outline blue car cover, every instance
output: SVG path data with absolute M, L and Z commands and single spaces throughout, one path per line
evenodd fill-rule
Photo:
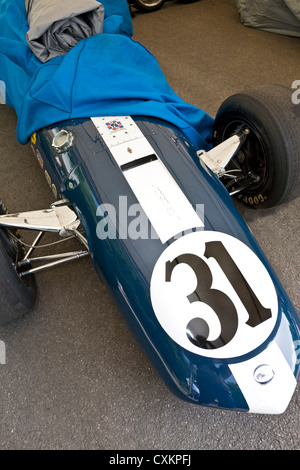
M 156 60 L 146 48 L 132 39 L 133 31 L 129 8 L 126 0 L 101 0 L 104 10 L 103 33 L 79 41 L 68 53 L 43 63 L 33 54 L 26 40 L 26 35 L 29 29 L 24 0 L 2 0 L 0 8 L 0 90 L 6 97 L 6 103 L 14 108 L 17 114 L 17 140 L 24 145 L 33 133 L 48 125 L 73 118 L 122 115 L 157 117 L 177 126 L 196 149 L 210 149 L 212 132 L 213 119 L 203 111 L 192 105 L 185 102 L 172 90 Z

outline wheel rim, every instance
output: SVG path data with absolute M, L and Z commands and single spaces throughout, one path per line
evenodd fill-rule
M 139 3 L 143 6 L 149 8 L 154 8 L 158 6 L 162 3 L 162 0 L 139 0 Z
M 239 132 L 244 131 L 246 135 L 245 141 L 235 157 L 230 162 L 226 168 L 229 172 L 236 171 L 240 171 L 240 178 L 232 182 L 225 185 L 229 190 L 229 186 L 237 185 L 241 191 L 250 195 L 252 194 L 256 194 L 265 187 L 269 176 L 268 157 L 266 148 L 263 140 L 259 132 L 253 124 L 244 119 L 237 118 L 230 121 L 224 129 L 222 136 L 222 141 Z

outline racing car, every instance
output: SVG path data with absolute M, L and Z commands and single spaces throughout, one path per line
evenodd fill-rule
M 192 403 L 218 408 L 257 413 L 279 414 L 285 411 L 295 391 L 299 374 L 300 323 L 298 314 L 268 260 L 234 204 L 233 197 L 259 210 L 281 204 L 291 197 L 298 181 L 299 169 L 299 115 L 290 98 L 290 91 L 280 85 L 265 86 L 235 94 L 222 103 L 214 119 L 177 98 L 163 81 L 154 59 L 143 47 L 120 34 L 111 35 L 111 17 L 108 13 L 110 31 L 81 41 L 69 52 L 42 65 L 26 50 L 34 66 L 39 65 L 33 79 L 30 69 L 30 92 L 23 96 L 20 109 L 12 83 L 17 79 L 4 73 L 0 77 L 6 85 L 6 103 L 14 105 L 18 113 L 18 137 L 21 144 L 30 141 L 34 155 L 56 200 L 50 207 L 11 214 L 0 204 L 0 322 L 2 327 L 29 312 L 34 307 L 37 291 L 34 273 L 90 255 L 100 279 L 104 281 L 137 340 L 164 381 L 177 396 Z M 80 246 L 76 251 L 34 256 L 46 232 L 56 233 L 58 242 L 76 237 Z M 135 95 L 112 86 L 113 73 L 108 84 L 106 71 L 121 69 L 125 46 L 127 53 L 124 59 L 131 84 L 138 57 L 143 60 L 142 70 L 136 70 Z M 156 71 L 154 81 L 141 84 L 140 74 L 148 68 Z M 33 240 L 28 248 L 19 233 L 24 230 L 34 232 Z M 9 49 L 0 66 L 13 67 Z M 100 60 L 91 62 L 86 50 L 102 55 Z M 72 95 L 72 112 L 61 109 Z M 65 65 L 68 72 L 61 81 L 59 73 Z M 67 79 L 72 82 L 71 95 L 67 95 Z M 97 88 L 88 86 L 87 80 L 97 80 Z M 24 19 L 26 11 L 20 8 L 16 14 Z M 193 127 L 189 120 L 194 115 L 199 122 Z M 148 100 L 142 93 L 147 86 Z M 72 69 L 78 51 L 76 69 Z M 109 12 L 109 2 L 102 2 Z M 107 86 L 103 91 L 101 78 Z M 24 32 L 29 24 L 24 20 Z M 114 97 L 108 100 L 112 88 Z

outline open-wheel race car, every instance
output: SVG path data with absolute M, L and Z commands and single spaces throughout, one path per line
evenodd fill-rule
M 130 39 L 131 23 L 127 1 L 103 2 L 103 31 L 82 39 L 67 52 L 42 60 L 28 44 L 28 13 L 23 0 L 6 0 L 0 6 L 0 22 L 4 35 L 0 40 L 0 76 L 3 99 L 16 109 L 18 117 L 17 137 L 20 143 L 29 142 L 56 200 L 49 208 L 11 214 L 0 204 L 0 322 L 2 326 L 26 313 L 34 306 L 36 295 L 35 272 L 89 255 L 100 278 L 104 280 L 139 343 L 171 390 L 185 400 L 207 406 L 259 413 L 283 413 L 287 407 L 296 387 L 299 371 L 300 324 L 298 315 L 274 271 L 232 200 L 235 196 L 244 203 L 257 208 L 271 207 L 284 202 L 293 192 L 299 175 L 300 117 L 291 100 L 290 91 L 279 85 L 265 86 L 237 94 L 224 101 L 214 120 L 202 111 L 182 101 L 170 88 L 153 56 L 142 46 Z M 34 256 L 43 234 L 49 232 L 56 233 L 59 241 L 74 235 L 80 246 L 77 251 Z M 32 245 L 26 250 L 18 231 L 27 230 L 34 232 Z M 39 8 L 43 0 L 35 0 Z

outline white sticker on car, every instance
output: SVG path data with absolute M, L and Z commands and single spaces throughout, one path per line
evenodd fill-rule
M 150 288 L 152 305 L 158 321 L 170 337 L 182 347 L 192 352 L 203 356 L 215 358 L 229 358 L 238 357 L 250 352 L 262 344 L 271 334 L 275 326 L 278 314 L 278 300 L 274 285 L 268 272 L 256 254 L 246 245 L 232 236 L 220 232 L 204 231 L 188 234 L 175 241 L 165 249 L 157 261 L 153 271 Z

